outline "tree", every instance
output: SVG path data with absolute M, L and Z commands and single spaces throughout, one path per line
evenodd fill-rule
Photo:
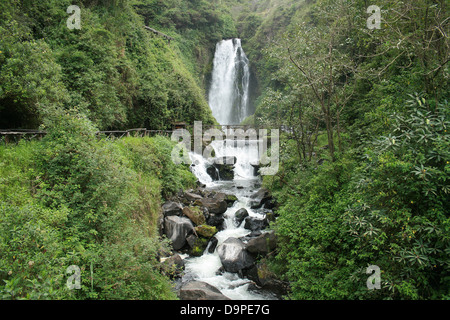
M 337 123 L 337 132 L 339 143 L 339 148 L 342 149 L 340 136 L 341 132 L 340 115 L 353 94 L 351 87 L 357 72 L 357 65 L 348 51 L 352 30 L 353 32 L 352 17 L 354 11 L 352 1 L 322 1 L 313 16 L 312 21 L 298 24 L 293 33 L 288 34 L 282 45 L 285 49 L 285 59 L 298 70 L 291 77 L 297 78 L 299 83 L 298 87 L 303 93 L 302 97 L 306 99 L 300 103 L 307 104 L 309 100 L 312 106 L 320 112 L 322 121 L 325 125 L 328 139 L 328 149 L 332 160 L 334 161 L 336 148 L 334 139 L 335 131 L 334 123 Z M 292 73 L 290 66 L 288 66 L 288 72 Z M 319 118 L 319 113 L 315 116 Z

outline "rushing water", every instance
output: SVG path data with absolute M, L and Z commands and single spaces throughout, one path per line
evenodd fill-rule
M 216 46 L 216 50 L 213 65 L 212 79 L 209 94 L 209 104 L 212 111 L 213 115 L 220 124 L 225 125 L 232 125 L 239 124 L 249 115 L 249 94 L 250 76 L 249 61 L 241 45 L 241 39 L 231 39 L 219 42 Z
M 259 190 L 261 183 L 261 178 L 255 175 L 253 164 L 259 164 L 259 140 L 245 140 L 247 141 L 221 140 L 216 140 L 211 143 L 217 157 L 236 157 L 237 161 L 234 167 L 234 179 L 230 181 L 213 181 L 207 172 L 207 167 L 212 164 L 200 154 L 190 153 L 190 157 L 193 163 L 191 169 L 201 183 L 206 185 L 206 189 L 235 195 L 238 200 L 224 214 L 224 230 L 219 232 L 214 236 L 219 240 L 216 249 L 213 253 L 209 253 L 207 248 L 201 257 L 185 257 L 185 274 L 182 281 L 188 281 L 192 279 L 208 283 L 219 289 L 226 296 L 234 300 L 246 300 L 275 299 L 275 296 L 269 293 L 256 290 L 250 290 L 250 279 L 242 278 L 236 273 L 220 272 L 222 265 L 217 249 L 220 245 L 230 237 L 239 238 L 249 235 L 251 231 L 245 229 L 243 222 L 240 227 L 234 224 L 235 213 L 242 208 L 246 208 L 250 216 L 264 218 L 257 210 L 252 210 L 250 204 L 250 196 Z M 226 125 L 240 124 L 249 114 L 249 83 L 250 77 L 248 60 L 242 48 L 240 39 L 220 41 L 216 47 L 212 80 L 209 96 L 209 104 L 214 116 L 220 124 Z
M 236 211 L 242 208 L 246 208 L 250 216 L 260 218 L 264 218 L 263 214 L 258 213 L 258 210 L 251 209 L 250 204 L 250 196 L 259 189 L 261 185 L 261 181 L 260 177 L 254 175 L 254 170 L 250 163 L 258 161 L 258 145 L 257 141 L 250 141 L 238 147 L 235 143 L 226 140 L 224 141 L 214 141 L 212 144 L 217 156 L 235 156 L 237 160 L 234 171 L 235 176 L 233 181 L 213 181 L 206 171 L 209 161 L 198 154 L 191 153 L 190 156 L 193 163 L 192 172 L 196 175 L 200 182 L 206 185 L 206 189 L 235 195 L 238 200 L 224 214 L 225 222 L 223 231 L 218 232 L 215 236 L 218 240 L 218 244 L 214 253 L 209 253 L 207 248 L 202 256 L 198 257 L 190 257 L 185 259 L 186 270 L 184 280 L 194 279 L 208 283 L 219 289 L 222 293 L 231 299 L 236 300 L 252 300 L 275 299 L 275 296 L 265 292 L 260 292 L 253 290 L 249 290 L 251 281 L 245 278 L 241 278 L 238 274 L 229 272 L 217 273 L 222 266 L 217 249 L 224 241 L 231 237 L 238 238 L 249 235 L 251 232 L 243 227 L 244 224 L 238 227 L 233 222 Z

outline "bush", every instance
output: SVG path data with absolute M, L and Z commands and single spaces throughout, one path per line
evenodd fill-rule
M 175 299 L 169 279 L 160 272 L 159 254 L 169 251 L 168 241 L 160 239 L 157 226 L 162 197 L 186 186 L 193 186 L 196 180 L 187 168 L 174 166 L 170 158 L 172 142 L 166 138 L 128 138 L 117 141 L 101 139 L 95 135 L 97 130 L 86 117 L 70 112 L 53 118 L 47 125 L 48 134 L 41 142 L 23 143 L 16 147 L 0 147 L 0 158 L 2 178 L 0 215 L 0 244 L 2 255 L 0 267 L 0 277 L 3 282 L 0 288 L 3 298 L 18 299 Z M 68 290 L 66 286 L 67 277 L 65 273 L 70 264 L 81 268 L 81 290 Z M 20 191 L 20 196 L 13 193 Z
M 265 185 L 271 188 L 281 204 L 279 212 L 280 216 L 274 225 L 280 237 L 279 253 L 272 262 L 274 268 L 292 283 L 292 299 L 449 299 L 450 263 L 450 240 L 449 207 L 450 199 L 448 185 L 450 139 L 447 131 L 450 124 L 450 115 L 447 103 L 435 106 L 420 96 L 413 96 L 402 113 L 391 115 L 389 125 L 385 129 L 388 135 L 364 141 L 365 148 L 361 155 L 357 149 L 352 149 L 341 155 L 334 163 L 326 162 L 321 166 L 311 164 L 295 170 L 295 153 L 288 153 L 293 146 L 281 155 L 283 165 L 277 177 L 265 180 Z M 366 282 L 368 278 L 366 268 L 370 265 L 378 265 L 381 270 L 381 290 L 367 290 Z

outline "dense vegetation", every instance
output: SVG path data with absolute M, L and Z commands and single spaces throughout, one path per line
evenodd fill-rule
M 242 29 L 251 37 L 247 46 L 254 46 L 260 57 L 249 50 L 250 60 L 256 61 L 264 82 L 256 114 L 245 122 L 277 128 L 284 125 L 288 130 L 285 135 L 292 138 L 283 144 L 281 154 L 281 171 L 275 176 L 266 178 L 265 183 L 277 196 L 280 205 L 279 218 L 274 225 L 281 239 L 281 248 L 276 258 L 272 260 L 274 270 L 292 283 L 292 299 L 448 299 L 450 295 L 450 235 L 449 136 L 450 114 L 448 102 L 448 17 L 444 1 L 377 1 L 382 10 L 382 29 L 369 30 L 366 26 L 368 3 L 364 1 L 332 1 L 324 0 L 281 4 L 273 9 L 268 18 L 263 19 L 263 13 L 251 13 L 242 23 Z M 377 264 L 381 270 L 382 290 L 366 290 L 366 267 Z M 252 20 L 261 21 L 259 28 L 252 29 Z M 271 26 L 280 24 L 286 28 L 277 29 Z M 261 41 L 263 36 L 270 41 Z
M 278 253 L 269 260 L 272 271 L 292 285 L 289 299 L 450 299 L 450 136 L 450 111 L 448 103 L 449 23 L 446 0 L 376 1 L 382 9 L 382 29 L 369 30 L 366 25 L 368 0 L 215 0 L 81 0 L 0 1 L 0 128 L 44 128 L 49 134 L 42 140 L 0 147 L 0 292 L 2 299 L 175 299 L 167 277 L 161 272 L 158 257 L 168 250 L 168 244 L 159 237 L 157 225 L 160 203 L 179 189 L 194 186 L 195 178 L 185 167 L 174 165 L 169 158 L 173 146 L 167 138 L 128 138 L 116 141 L 97 138 L 97 130 L 142 127 L 166 130 L 175 121 L 214 123 L 205 98 L 215 43 L 222 38 L 241 36 L 258 89 L 257 110 L 245 123 L 283 129 L 279 173 L 264 179 L 264 184 L 275 194 L 278 218 L 273 225 L 279 237 Z M 70 264 L 82 267 L 82 290 L 67 290 L 65 273 Z M 68 30 L 66 7 L 74 4 L 82 8 L 82 30 Z M 382 290 L 368 290 L 366 268 L 372 264 L 381 267 Z M 169 36 L 173 41 L 144 29 L 145 24 Z
M 1 198 L 0 215 L 0 247 L 1 251 L 0 277 L 4 282 L 0 290 L 3 299 L 172 299 L 176 297 L 168 280 L 160 271 L 159 257 L 170 251 L 168 243 L 159 239 L 158 222 L 162 200 L 181 189 L 194 186 L 196 179 L 187 168 L 176 167 L 171 160 L 172 142 L 166 138 L 125 138 L 115 142 L 96 137 L 96 129 L 86 117 L 72 114 L 56 117 L 48 129 L 48 134 L 42 141 L 21 143 L 16 147 L 0 147 Z M 67 280 L 66 271 L 71 264 L 81 267 L 81 290 L 69 290 L 66 285 Z
M 232 32 L 226 18 L 215 14 L 215 9 L 205 1 L 171 1 L 136 1 L 131 4 L 127 1 L 24 1 L 4 2 L 0 3 L 0 31 L 2 35 L 0 42 L 0 128 L 37 128 L 48 115 L 58 108 L 69 109 L 75 108 L 89 117 L 100 129 L 140 127 L 155 129 L 166 129 L 175 121 L 192 122 L 197 119 L 209 123 L 214 122 L 206 101 L 199 67 L 203 52 L 220 38 Z M 80 30 L 69 30 L 65 24 L 69 16 L 66 11 L 71 4 L 79 5 L 82 11 Z M 144 29 L 144 23 L 170 33 L 177 40 L 169 43 L 166 39 Z M 208 31 L 202 38 L 197 33 L 207 27 Z M 189 9 L 181 6 L 189 3 Z M 173 4 L 178 10 L 170 9 Z

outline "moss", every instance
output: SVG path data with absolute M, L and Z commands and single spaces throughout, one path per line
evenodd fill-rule
M 186 207 L 184 208 L 183 209 L 183 214 L 186 216 L 193 222 L 197 225 L 202 225 L 206 223 L 206 219 L 201 208 L 199 207 Z
M 200 236 L 204 237 L 208 239 L 214 236 L 217 232 L 217 228 L 214 226 L 204 225 L 200 225 L 195 228 L 196 233 Z
M 202 238 L 197 238 L 191 250 L 191 255 L 194 256 L 201 256 L 205 250 L 207 246 L 208 242 L 208 239 Z

